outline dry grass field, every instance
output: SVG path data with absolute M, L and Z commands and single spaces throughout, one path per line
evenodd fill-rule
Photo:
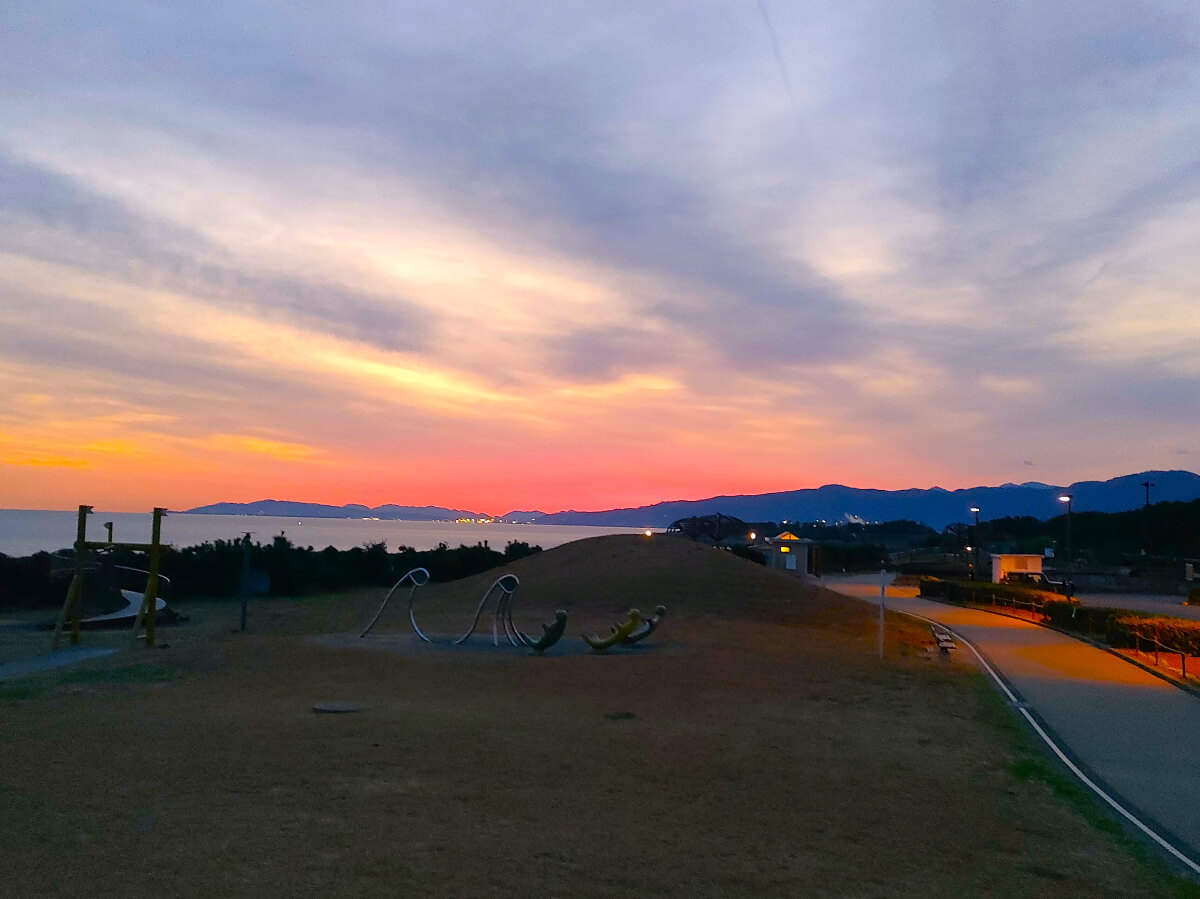
M 544 657 L 490 649 L 490 618 L 467 649 L 421 646 L 407 629 L 404 597 L 398 595 L 371 639 L 322 641 L 316 635 L 354 631 L 368 621 L 383 592 L 252 604 L 249 634 L 237 634 L 234 603 L 193 603 L 189 625 L 160 630 L 161 649 L 136 648 L 68 671 L 0 684 L 0 876 L 4 896 L 546 896 L 1172 896 L 1198 893 L 1111 824 L 1045 760 L 975 669 L 929 656 L 925 629 L 900 616 L 889 617 L 886 661 L 875 656 L 875 611 L 867 605 L 811 588 L 724 553 L 665 538 L 603 537 L 547 551 L 510 566 L 523 582 L 514 608 L 522 629 L 537 632 L 559 606 L 572 613 L 566 639 Z M 460 634 L 495 573 L 429 589 L 417 605 L 423 628 Z M 638 649 L 591 655 L 577 635 L 602 631 L 632 604 L 650 612 L 660 601 L 670 609 L 661 629 Z M 366 709 L 352 714 L 313 714 L 313 705 L 333 700 L 361 703 Z M 126 634 L 86 634 L 85 644 L 129 640 Z

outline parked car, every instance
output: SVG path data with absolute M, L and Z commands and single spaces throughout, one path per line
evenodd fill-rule
M 1061 580 L 1052 580 L 1043 572 L 1033 572 L 1022 571 L 1018 572 L 1008 572 L 1003 579 L 1004 583 L 1027 586 L 1048 592 L 1054 592 L 1069 598 L 1074 598 L 1075 588 L 1074 582 Z

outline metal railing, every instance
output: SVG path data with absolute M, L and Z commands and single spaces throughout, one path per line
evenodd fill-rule
M 1139 655 L 1143 654 L 1141 647 L 1143 641 L 1150 643 L 1153 647 L 1154 663 L 1156 667 L 1160 665 L 1160 654 L 1179 655 L 1182 678 L 1187 679 L 1187 661 L 1189 654 L 1180 648 L 1164 642 L 1160 639 L 1158 634 L 1151 635 L 1143 633 L 1139 629 L 1131 628 L 1134 639 L 1134 651 Z M 1148 656 L 1152 653 L 1144 653 Z

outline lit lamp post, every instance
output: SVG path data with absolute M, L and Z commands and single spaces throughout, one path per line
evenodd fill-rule
M 972 580 L 976 578 L 979 568 L 979 516 L 981 509 L 977 506 L 973 506 L 968 510 L 973 514 L 975 519 L 974 542 L 974 560 L 972 572 Z
M 1067 557 L 1067 562 L 1068 566 L 1073 567 L 1072 559 L 1073 555 L 1072 548 L 1071 530 L 1072 518 L 1072 507 L 1073 495 L 1069 494 L 1063 494 L 1058 497 L 1058 501 L 1066 504 L 1067 508 L 1066 535 Z

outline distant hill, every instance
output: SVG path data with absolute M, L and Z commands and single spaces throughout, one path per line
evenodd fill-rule
M 1107 480 L 1077 482 L 1063 487 L 1038 483 L 946 490 L 940 487 L 891 491 L 828 485 L 819 488 L 755 495 L 720 496 L 697 500 L 670 501 L 641 507 L 592 512 L 567 511 L 541 516 L 532 521 L 539 524 L 648 527 L 664 527 L 681 518 L 720 512 L 749 521 L 887 521 L 910 519 L 940 529 L 952 523 L 973 521 L 969 507 L 979 506 L 981 520 L 1011 516 L 1032 516 L 1045 520 L 1064 513 L 1065 505 L 1057 500 L 1061 494 L 1073 494 L 1072 508 L 1076 511 L 1119 512 L 1142 507 L 1146 493 L 1140 483 L 1150 479 L 1153 483 L 1151 502 L 1188 501 L 1200 498 L 1200 475 L 1185 471 L 1148 471 Z
M 499 517 L 503 520 L 524 523 L 610 527 L 665 527 L 679 518 L 719 513 L 751 521 L 880 521 L 913 520 L 940 529 L 952 523 L 973 521 L 969 507 L 979 506 L 981 520 L 1013 516 L 1032 516 L 1045 520 L 1061 514 L 1066 509 L 1057 496 L 1072 493 L 1074 511 L 1120 512 L 1142 507 L 1145 495 L 1141 482 L 1153 481 L 1152 502 L 1200 500 L 1200 475 L 1186 471 L 1148 471 L 1107 480 L 1078 482 L 1065 486 L 1031 483 L 947 490 L 939 487 L 890 491 L 834 485 L 792 491 L 753 495 L 719 496 L 704 499 L 671 501 L 641 507 L 598 511 L 564 511 L 548 514 L 537 511 L 512 511 Z M 389 504 L 373 508 L 355 503 L 340 506 L 262 499 L 251 503 L 219 503 L 185 510 L 189 513 L 321 518 L 371 518 L 421 521 L 492 517 L 483 513 L 432 506 L 413 507 Z
M 453 520 L 461 518 L 486 518 L 490 516 L 476 512 L 432 506 L 413 507 L 389 504 L 373 508 L 358 504 L 338 506 L 290 501 L 261 500 L 249 503 L 233 503 L 225 502 L 184 510 L 190 514 L 248 515 L 305 518 L 377 518 L 387 520 L 412 520 L 416 521 Z
M 514 510 L 500 517 L 505 522 L 524 524 L 529 523 L 534 523 L 548 514 L 541 511 L 524 511 Z

